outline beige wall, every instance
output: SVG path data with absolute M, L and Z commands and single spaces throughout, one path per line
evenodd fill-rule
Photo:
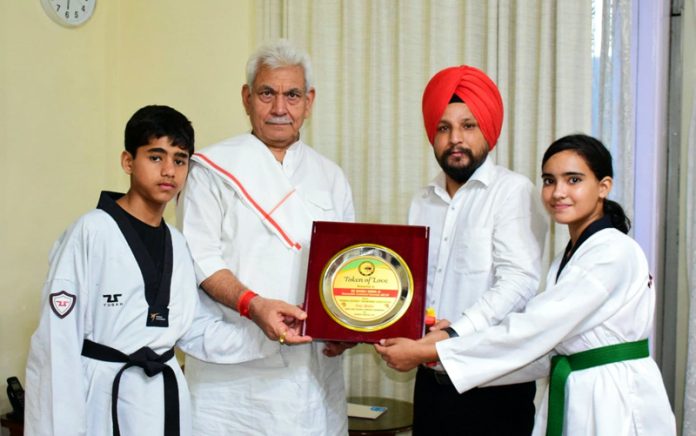
M 69 223 L 95 205 L 100 189 L 124 190 L 128 183 L 118 164 L 124 125 L 130 115 L 142 105 L 155 103 L 171 105 L 186 114 L 195 125 L 198 148 L 248 128 L 238 95 L 244 78 L 244 64 L 253 44 L 254 29 L 253 0 L 208 0 L 198 3 L 175 0 L 98 0 L 95 15 L 83 27 L 72 29 L 60 27 L 45 15 L 39 0 L 0 0 L 0 236 L 0 414 L 10 409 L 5 394 L 5 378 L 17 374 L 23 383 L 29 339 L 37 324 L 41 289 L 47 270 L 47 255 L 52 243 Z

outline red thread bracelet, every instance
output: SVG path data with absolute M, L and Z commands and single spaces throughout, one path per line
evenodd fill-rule
M 250 301 L 255 297 L 259 295 L 250 290 L 246 290 L 241 296 L 238 301 L 237 306 L 237 310 L 241 316 L 251 319 L 249 315 L 249 309 Z

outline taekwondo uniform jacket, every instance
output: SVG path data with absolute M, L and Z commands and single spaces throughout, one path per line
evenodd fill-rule
M 577 247 L 557 278 L 563 255 L 555 259 L 548 274 L 546 290 L 529 301 L 524 312 L 511 314 L 499 325 L 468 336 L 443 341 L 436 344 L 439 357 L 458 391 L 462 392 L 479 385 L 514 383 L 542 378 L 549 374 L 551 356 L 556 354 L 567 355 L 601 347 L 645 339 L 652 333 L 655 297 L 646 259 L 641 249 L 633 239 L 611 227 L 606 217 L 590 225 L 581 237 L 584 241 Z M 609 364 L 570 373 L 565 390 L 565 414 L 563 435 L 676 435 L 675 422 L 658 367 L 652 359 L 648 357 Z M 548 388 L 535 419 L 534 435 L 545 435 L 547 420 Z
M 115 200 L 120 194 L 102 193 L 97 209 L 84 215 L 68 228 L 56 243 L 50 255 L 50 270 L 44 287 L 40 323 L 32 338 L 26 373 L 27 392 L 26 397 L 25 435 L 112 435 L 112 385 L 118 372 L 125 366 L 123 362 L 108 362 L 84 356 L 83 341 L 88 340 L 130 354 L 145 346 L 162 355 L 176 345 L 182 345 L 202 359 L 223 360 L 226 347 L 235 348 L 239 337 L 232 334 L 233 330 L 211 314 L 198 310 L 199 298 L 189 251 L 182 235 L 175 228 L 169 228 L 170 245 L 165 244 L 165 267 L 162 274 L 162 285 L 155 301 L 146 296 L 144 281 L 151 280 L 153 265 L 144 245 Z M 131 367 L 123 372 L 116 402 L 121 433 L 125 435 L 163 435 L 164 431 L 163 375 L 148 377 L 140 367 Z M 179 406 L 178 410 L 180 434 L 191 435 L 188 388 L 178 363 L 173 357 L 163 362 L 176 380 Z M 206 348 L 205 336 L 225 337 Z
M 277 162 L 270 150 L 252 134 L 243 134 L 206 148 L 194 155 L 187 185 L 178 203 L 179 222 L 190 246 L 199 283 L 221 269 L 230 269 L 246 286 L 267 298 L 281 299 L 292 304 L 303 303 L 312 220 L 354 221 L 354 213 L 350 188 L 340 168 L 301 141 L 289 147 L 282 163 Z M 239 363 L 234 365 L 212 365 L 187 356 L 186 375 L 192 394 L 194 431 L 199 434 L 271 434 L 330 435 L 347 433 L 346 406 L 341 357 L 327 358 L 322 353 L 323 343 L 283 347 L 277 342 L 268 340 L 256 324 L 223 305 L 215 303 L 227 322 L 234 323 L 241 331 L 247 343 L 234 354 Z

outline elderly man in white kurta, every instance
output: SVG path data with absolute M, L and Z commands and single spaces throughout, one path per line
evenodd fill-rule
M 198 281 L 213 299 L 206 303 L 240 328 L 247 339 L 245 346 L 234 356 L 238 363 L 222 365 L 209 364 L 187 355 L 186 374 L 192 396 L 193 425 L 195 434 L 271 434 L 330 435 L 347 433 L 346 406 L 341 357 L 345 345 L 336 343 L 318 344 L 299 334 L 299 324 L 307 315 L 296 306 L 303 301 L 311 228 L 313 220 L 354 221 L 351 190 L 341 169 L 299 139 L 299 129 L 310 112 L 315 93 L 311 86 L 309 59 L 283 40 L 260 49 L 250 58 L 247 69 L 247 83 L 242 90 L 243 103 L 252 125 L 252 132 L 231 138 L 209 147 L 194 156 L 186 189 L 179 201 L 180 224 L 191 249 Z

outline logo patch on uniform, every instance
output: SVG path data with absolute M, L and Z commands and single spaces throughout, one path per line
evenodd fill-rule
M 148 317 L 146 322 L 146 326 L 151 327 L 168 327 L 168 318 L 169 308 L 165 306 L 150 306 L 148 312 Z
M 76 296 L 65 291 L 61 290 L 60 292 L 49 294 L 49 303 L 52 310 L 59 318 L 65 318 L 73 309 L 75 305 L 76 300 Z
M 123 306 L 123 302 L 119 301 L 119 299 L 123 294 L 117 293 L 119 294 L 103 294 L 102 297 L 106 300 L 103 306 L 106 307 Z

